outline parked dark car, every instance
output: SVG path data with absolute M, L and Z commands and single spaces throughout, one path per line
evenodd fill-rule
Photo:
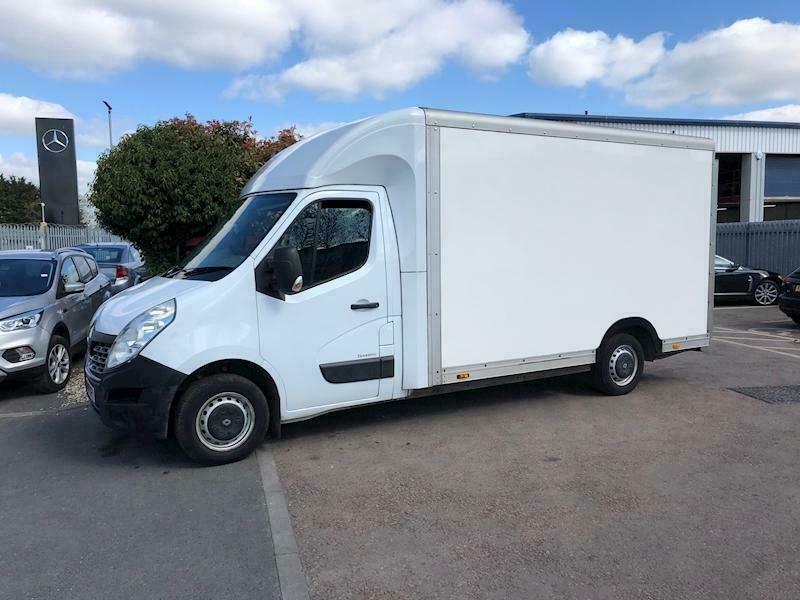
M 782 293 L 779 299 L 779 309 L 783 312 L 796 323 L 800 326 L 800 268 L 791 273 L 785 278 Z
M 778 273 L 757 268 L 744 267 L 720 256 L 715 256 L 715 298 L 747 298 L 759 305 L 766 306 L 775 304 L 778 300 L 783 283 L 783 277 Z
M 77 247 L 93 256 L 101 270 L 112 282 L 112 295 L 137 284 L 145 278 L 145 265 L 137 249 L 131 243 L 96 243 L 94 244 L 82 244 Z

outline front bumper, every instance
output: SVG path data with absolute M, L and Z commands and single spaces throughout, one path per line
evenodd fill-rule
M 794 317 L 800 316 L 800 296 L 784 294 L 779 297 L 779 309 L 787 315 L 787 316 Z
M 114 429 L 130 431 L 142 431 L 162 439 L 167 437 L 172 403 L 181 384 L 185 380 L 186 375 L 145 357 L 138 356 L 130 362 L 98 375 L 89 369 L 90 360 L 86 359 L 85 374 L 87 390 L 91 404 L 105 425 Z M 89 352 L 93 342 L 98 341 L 105 343 L 113 343 L 113 336 L 95 333 L 89 341 Z
M 50 336 L 50 332 L 45 330 L 40 323 L 38 326 L 30 329 L 11 332 L 0 333 L 0 381 L 12 375 L 43 367 L 45 363 Z M 7 352 L 23 346 L 31 347 L 35 353 L 34 358 L 16 362 L 8 359 Z

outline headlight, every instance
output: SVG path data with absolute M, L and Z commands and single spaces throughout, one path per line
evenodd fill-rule
M 144 347 L 174 320 L 176 309 L 176 300 L 172 299 L 159 305 L 152 307 L 132 320 L 120 333 L 115 339 L 108 354 L 106 368 L 114 368 L 136 357 Z
M 41 320 L 43 313 L 43 309 L 39 309 L 14 316 L 10 318 L 0 321 L 0 331 L 5 332 L 9 332 L 33 328 L 37 326 Z

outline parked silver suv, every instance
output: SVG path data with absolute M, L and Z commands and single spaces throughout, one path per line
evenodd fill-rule
M 71 371 L 73 351 L 85 341 L 92 316 L 101 303 L 111 296 L 111 281 L 100 272 L 93 257 L 76 248 L 66 248 L 55 251 L 0 251 L 0 381 L 18 375 L 35 378 L 41 391 L 54 392 L 66 386 Z

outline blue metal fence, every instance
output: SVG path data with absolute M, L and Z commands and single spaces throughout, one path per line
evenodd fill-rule
M 771 270 L 784 274 L 791 272 L 800 267 L 800 220 L 777 221 L 746 223 L 729 223 L 717 225 L 716 238 L 716 254 L 743 265 Z

